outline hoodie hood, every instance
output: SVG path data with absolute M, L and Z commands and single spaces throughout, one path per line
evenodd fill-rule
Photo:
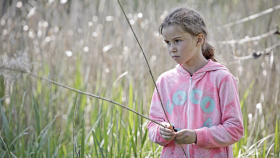
M 198 78 L 200 78 L 204 76 L 207 72 L 220 70 L 224 70 L 229 72 L 229 71 L 226 67 L 219 63 L 215 62 L 214 62 L 210 59 L 209 59 L 207 64 L 203 67 L 194 73 L 192 77 L 194 80 Z M 191 77 L 188 71 L 185 70 L 182 65 L 178 64 L 177 66 L 176 64 L 176 69 L 180 76 L 185 77 Z

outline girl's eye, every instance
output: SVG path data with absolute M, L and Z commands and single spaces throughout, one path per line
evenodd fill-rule
M 180 39 L 174 41 L 177 43 L 181 41 L 183 40 L 178 40 Z
M 168 46 L 170 43 L 169 41 L 165 41 L 165 42 Z

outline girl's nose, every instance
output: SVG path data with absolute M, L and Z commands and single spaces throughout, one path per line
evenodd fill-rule
M 171 52 L 176 52 L 177 50 L 175 46 L 173 44 L 171 47 Z

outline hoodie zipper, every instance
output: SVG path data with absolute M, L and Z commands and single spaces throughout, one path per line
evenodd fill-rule
M 190 129 L 190 117 L 189 119 L 190 111 L 190 98 L 189 97 L 191 93 L 192 85 L 192 77 L 190 77 L 189 85 L 188 100 L 188 106 L 187 110 L 188 114 L 188 124 L 187 129 Z M 187 156 L 190 157 L 189 150 L 189 145 L 187 145 Z

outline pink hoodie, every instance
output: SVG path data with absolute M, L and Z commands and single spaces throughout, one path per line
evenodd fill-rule
M 211 157 L 215 158 L 226 157 L 233 157 L 232 144 L 241 139 L 243 135 L 243 130 L 242 115 L 239 102 L 239 96 L 235 78 L 233 76 L 224 66 L 216 62 L 209 60 L 207 64 L 201 69 L 194 73 L 192 77 L 189 74 L 181 65 L 178 65 L 173 69 L 162 74 L 157 81 L 157 85 L 167 116 L 171 123 L 177 130 L 186 129 L 194 129 L 197 135 L 197 144 L 182 145 L 188 156 L 185 156 L 181 147 L 174 140 L 168 141 L 162 138 L 159 132 L 159 126 L 151 121 L 148 126 L 150 140 L 160 145 L 164 146 L 161 157 L 189 157 L 200 158 Z M 150 110 L 150 118 L 159 122 L 167 122 L 156 90 L 155 89 L 152 99 Z

